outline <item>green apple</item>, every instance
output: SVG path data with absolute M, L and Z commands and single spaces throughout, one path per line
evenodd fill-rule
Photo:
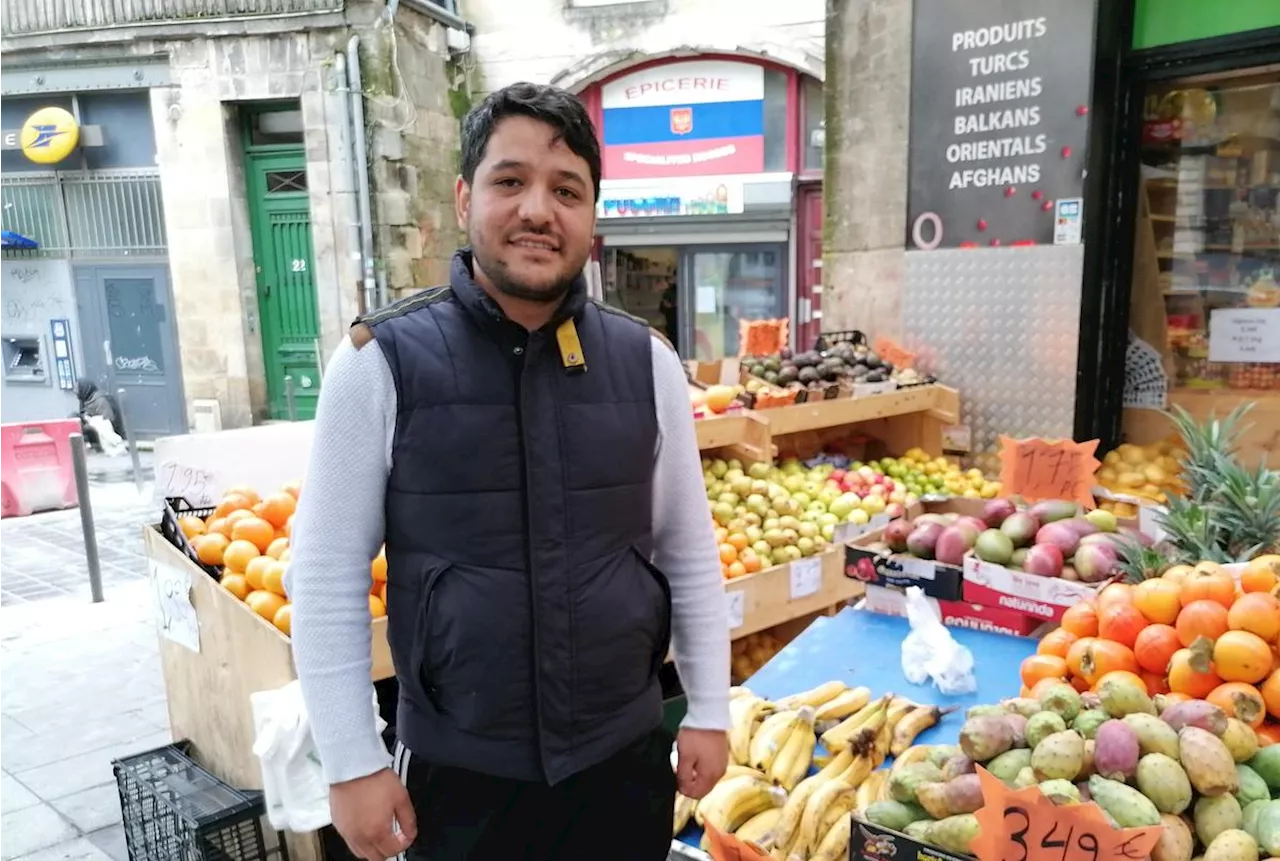
M 760 462 L 751 464 L 748 468 L 748 473 L 752 479 L 766 479 L 771 469 L 769 463 Z
M 832 541 L 834 538 L 834 524 L 824 524 L 821 528 L 821 537 L 827 541 Z
M 796 546 L 800 551 L 802 557 L 807 557 L 813 555 L 816 550 L 816 546 L 812 537 L 801 536 L 796 542 Z
M 716 478 L 723 479 L 725 476 L 729 467 L 725 461 L 720 459 L 715 459 L 711 464 L 710 470 Z
M 846 521 L 856 525 L 864 525 L 869 523 L 870 515 L 862 508 L 857 508 L 848 513 Z
M 885 510 L 887 504 L 884 496 L 873 494 L 862 500 L 861 506 L 863 511 L 871 515 L 875 515 L 881 513 Z

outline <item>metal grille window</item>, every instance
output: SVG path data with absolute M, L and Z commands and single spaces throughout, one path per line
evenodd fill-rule
M 304 192 L 308 189 L 306 171 L 271 171 L 266 174 L 267 192 L 271 194 L 283 192 Z
M 60 257 L 164 254 L 167 246 L 159 178 L 155 170 L 130 170 L 41 173 L 10 173 L 0 178 L 3 228 L 39 242 L 39 250 L 32 252 L 5 251 L 5 256 L 28 255 Z

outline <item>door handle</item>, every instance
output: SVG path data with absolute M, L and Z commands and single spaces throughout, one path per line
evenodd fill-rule
M 270 298 L 271 292 L 271 285 L 272 284 L 268 283 L 264 285 L 264 298 Z

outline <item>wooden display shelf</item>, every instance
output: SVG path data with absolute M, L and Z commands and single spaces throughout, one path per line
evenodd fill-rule
M 776 565 L 753 574 L 726 581 L 724 585 L 732 607 L 740 600 L 742 624 L 730 630 L 731 639 L 738 639 L 798 618 L 820 612 L 862 595 L 864 591 L 863 583 L 844 576 L 844 546 L 834 546 L 825 551 L 799 563 Z M 817 559 L 821 572 L 821 579 L 817 590 L 803 597 L 793 598 L 792 570 L 796 564 L 803 564 Z M 740 593 L 742 597 L 737 599 L 734 593 Z
M 1280 451 L 1280 392 L 1175 388 L 1168 393 L 1169 406 L 1177 405 L 1187 410 L 1197 422 L 1208 422 L 1212 417 L 1223 418 L 1241 403 L 1253 402 L 1254 406 L 1241 421 L 1244 429 L 1238 448 L 1238 457 L 1245 467 L 1255 468 L 1263 462 L 1274 463 Z M 1142 408 L 1124 408 L 1122 429 L 1125 441 L 1143 446 L 1169 437 L 1177 431 L 1162 411 Z
M 742 411 L 735 414 L 723 415 L 694 420 L 699 450 L 703 451 L 741 446 L 760 455 L 754 460 L 765 460 L 771 458 L 770 443 L 770 430 L 763 414 L 758 412 Z

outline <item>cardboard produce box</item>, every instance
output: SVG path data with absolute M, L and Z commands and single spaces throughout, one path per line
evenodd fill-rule
M 916 840 L 904 834 L 860 820 L 856 815 L 853 819 L 849 849 L 849 861 L 972 861 L 972 856 L 956 854 Z
M 993 607 L 959 601 L 949 601 L 927 598 L 945 626 L 965 628 L 1022 637 L 1031 637 L 1045 624 L 1043 620 L 1020 612 L 998 607 Z M 895 587 L 867 586 L 863 607 L 871 612 L 902 617 L 906 616 L 905 593 Z
M 909 586 L 919 586 L 926 595 L 939 600 L 960 601 L 963 597 L 963 568 L 931 560 L 921 559 L 903 554 L 884 553 L 871 547 L 882 539 L 883 529 L 863 534 L 845 546 L 845 576 L 871 586 L 893 587 L 904 589 Z
M 971 553 L 965 557 L 963 573 L 963 600 L 988 606 L 1004 608 L 1026 614 L 1042 621 L 1059 621 L 1068 608 L 1082 602 L 1094 600 L 1105 583 L 1087 583 L 1031 574 L 984 561 Z

